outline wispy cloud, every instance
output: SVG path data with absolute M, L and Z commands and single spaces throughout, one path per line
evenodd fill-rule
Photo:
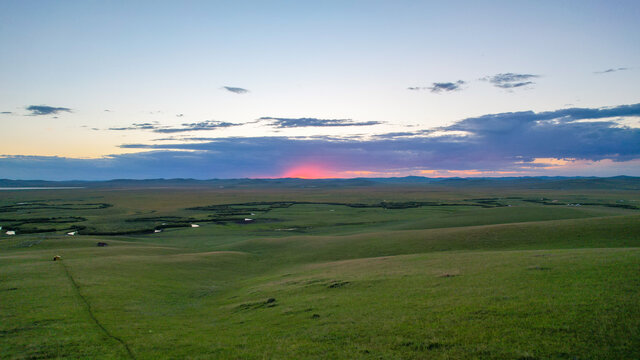
M 28 115 L 34 116 L 43 115 L 57 114 L 63 112 L 72 112 L 72 109 L 64 107 L 55 107 L 43 105 L 31 105 L 26 107 L 26 110 L 30 111 L 32 113 Z
M 431 87 L 427 88 L 432 91 L 430 92 L 436 93 L 449 92 L 454 91 L 458 91 L 462 89 L 461 86 L 465 84 L 465 82 L 461 80 L 459 80 L 455 82 L 434 82 Z
M 615 72 L 622 71 L 630 70 L 626 67 L 619 67 L 617 68 L 611 68 L 601 71 L 596 71 L 593 73 L 598 74 L 603 74 Z
M 224 89 L 230 92 L 238 94 L 244 94 L 249 92 L 249 90 L 244 88 L 237 87 L 223 86 L 223 90 Z
M 108 130 L 117 131 L 138 130 L 154 130 L 159 126 L 158 123 L 135 123 L 130 126 L 124 127 L 116 127 L 108 128 Z
M 502 73 L 491 76 L 487 76 L 479 80 L 488 81 L 496 87 L 504 89 L 512 89 L 526 86 L 535 84 L 536 83 L 532 80 L 540 77 L 540 75 L 528 74 L 506 73 Z
M 382 124 L 382 122 L 376 121 L 357 122 L 351 119 L 329 119 L 307 118 L 286 118 L 262 117 L 257 120 L 269 122 L 271 126 L 278 128 L 316 127 L 335 127 L 358 126 L 368 126 Z
M 374 135 L 373 137 L 377 139 L 396 139 L 406 137 L 411 137 L 415 136 L 422 135 L 424 134 L 425 130 L 420 130 L 416 131 L 398 132 L 393 132 L 381 134 Z
M 135 123 L 130 126 L 124 127 L 114 127 L 107 129 L 114 131 L 143 130 L 150 130 L 157 133 L 173 133 L 193 131 L 212 130 L 220 128 L 224 128 L 244 125 L 234 123 L 210 120 L 193 123 L 185 123 L 181 124 L 181 127 L 174 127 L 162 125 L 157 122 L 151 123 Z
M 0 114 L 13 114 L 13 112 L 7 111 L 2 111 L 4 112 L 0 112 Z
M 243 125 L 234 123 L 218 121 L 214 120 L 207 120 L 202 122 L 192 123 L 183 123 L 181 128 L 158 128 L 154 129 L 154 132 L 163 133 L 172 133 L 192 131 L 211 130 L 216 130 L 214 129 L 233 127 Z

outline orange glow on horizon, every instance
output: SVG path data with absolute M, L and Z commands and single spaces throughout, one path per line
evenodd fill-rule
M 341 170 L 335 169 L 329 170 L 325 165 L 311 164 L 295 165 L 284 171 L 278 178 L 324 179 L 333 178 L 349 179 L 358 177 L 369 178 L 380 177 L 378 178 L 415 176 L 422 176 L 434 178 L 462 177 L 466 178 L 481 177 L 530 176 L 538 176 L 543 175 L 538 170 L 551 170 L 560 171 L 565 170 L 572 171 L 590 168 L 596 166 L 610 166 L 614 164 L 612 160 L 608 159 L 597 161 L 580 160 L 569 158 L 560 159 L 556 158 L 536 158 L 531 163 L 519 163 L 520 166 L 511 170 L 494 170 L 462 169 L 454 170 L 432 169 L 414 169 L 381 171 L 360 169 L 358 170 Z M 531 164 L 540 165 L 532 168 Z
M 566 165 L 570 164 L 576 161 L 576 159 L 569 159 L 549 158 L 535 158 L 531 163 L 536 164 L 543 165 L 543 168 L 553 168 L 562 167 Z
M 292 178 L 311 179 L 315 179 L 330 178 L 331 176 L 330 172 L 326 171 L 322 166 L 314 165 L 300 165 L 289 169 L 285 171 L 282 175 L 283 178 Z

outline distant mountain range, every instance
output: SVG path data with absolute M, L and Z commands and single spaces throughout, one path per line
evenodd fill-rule
M 408 186 L 461 187 L 489 188 L 494 187 L 512 187 L 538 189 L 605 189 L 640 190 L 640 177 L 621 176 L 611 177 L 512 177 L 490 178 L 433 178 L 413 176 L 406 177 L 382 178 L 324 179 L 309 179 L 289 178 L 267 179 L 213 179 L 207 180 L 185 179 L 147 179 L 143 180 L 117 179 L 105 181 L 60 181 L 0 179 L 0 188 L 47 187 L 119 188 L 166 188 L 185 187 L 208 188 L 214 187 L 223 188 L 312 188 L 363 187 L 403 185 Z

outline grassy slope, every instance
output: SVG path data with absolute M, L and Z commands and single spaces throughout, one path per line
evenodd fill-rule
M 6 358 L 128 358 L 125 344 L 137 358 L 180 357 L 281 358 L 560 358 L 638 358 L 640 346 L 640 281 L 637 273 L 640 262 L 640 217 L 636 212 L 594 207 L 580 209 L 534 205 L 492 209 L 420 209 L 398 210 L 389 222 L 385 211 L 362 214 L 372 223 L 334 228 L 335 214 L 317 215 L 319 207 L 283 209 L 279 217 L 290 218 L 291 226 L 315 223 L 315 229 L 301 235 L 241 227 L 204 226 L 198 229 L 175 229 L 156 236 L 119 237 L 125 241 L 95 237 L 50 237 L 29 248 L 17 247 L 41 236 L 4 237 L 0 244 L 0 352 Z M 109 212 L 134 213 L 150 209 L 170 213 L 179 207 L 142 191 Z M 110 195 L 109 201 L 119 204 L 121 193 Z M 95 248 L 99 239 L 110 243 L 108 248 Z M 339 209 L 346 215 L 358 216 L 355 209 Z M 50 261 L 56 253 L 65 257 L 62 263 Z M 369 198 L 387 198 L 389 194 L 364 194 Z M 341 194 L 322 194 L 324 200 Z M 269 193 L 264 198 L 285 197 Z

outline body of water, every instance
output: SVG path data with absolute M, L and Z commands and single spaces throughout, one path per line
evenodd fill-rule
M 75 189 L 81 189 L 85 187 L 0 187 L 0 191 L 22 190 L 56 190 Z

